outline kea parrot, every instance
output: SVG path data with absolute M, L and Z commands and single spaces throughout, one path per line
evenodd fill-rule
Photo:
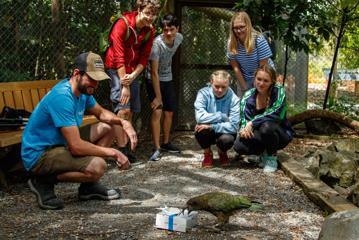
M 218 224 L 216 226 L 220 228 L 224 227 L 229 221 L 229 217 L 237 210 L 247 208 L 251 210 L 257 210 L 262 208 L 262 204 L 256 201 L 252 201 L 248 198 L 243 196 L 237 195 L 233 195 L 228 193 L 222 192 L 210 192 L 205 194 L 197 196 L 192 198 L 187 201 L 185 209 L 188 209 L 188 213 L 195 210 L 201 210 L 209 212 L 216 216 Z

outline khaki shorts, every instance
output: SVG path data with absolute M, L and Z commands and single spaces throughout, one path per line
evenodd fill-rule
M 65 146 L 59 146 L 46 150 L 42 155 L 35 165 L 31 170 L 32 174 L 39 175 L 60 174 L 66 172 L 83 172 L 89 164 L 94 158 L 94 156 L 76 157 L 73 156 Z

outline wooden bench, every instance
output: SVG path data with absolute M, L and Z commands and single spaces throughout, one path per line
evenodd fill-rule
M 59 80 L 39 80 L 35 81 L 8 82 L 0 83 L 0 111 L 6 106 L 16 109 L 23 109 L 27 111 L 32 112 L 36 106 L 39 102 L 53 86 L 59 82 Z M 0 131 L 0 148 L 5 147 L 16 144 L 21 143 L 22 135 L 22 130 L 18 130 L 14 131 Z M 88 115 L 84 117 L 81 127 L 98 122 L 95 116 L 91 115 Z

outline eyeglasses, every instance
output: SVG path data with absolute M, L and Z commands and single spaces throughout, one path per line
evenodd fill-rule
M 233 28 L 232 28 L 234 32 L 242 32 L 246 30 L 246 26 L 233 26 Z

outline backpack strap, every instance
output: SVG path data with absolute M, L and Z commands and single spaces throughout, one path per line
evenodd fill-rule
M 151 30 L 147 32 L 143 40 L 143 42 L 146 42 L 149 38 L 151 34 Z
M 128 21 L 123 15 L 119 14 L 118 19 L 122 18 L 124 21 L 127 27 L 127 30 L 125 40 L 126 42 L 129 39 L 130 35 L 130 30 Z M 148 31 L 143 39 L 142 43 L 145 43 L 149 38 L 151 34 L 151 30 L 149 31 Z
M 120 18 L 124 20 L 125 23 L 127 28 L 126 31 L 125 41 L 126 41 L 128 40 L 130 36 L 130 32 L 128 20 L 120 13 L 118 17 L 118 21 Z

